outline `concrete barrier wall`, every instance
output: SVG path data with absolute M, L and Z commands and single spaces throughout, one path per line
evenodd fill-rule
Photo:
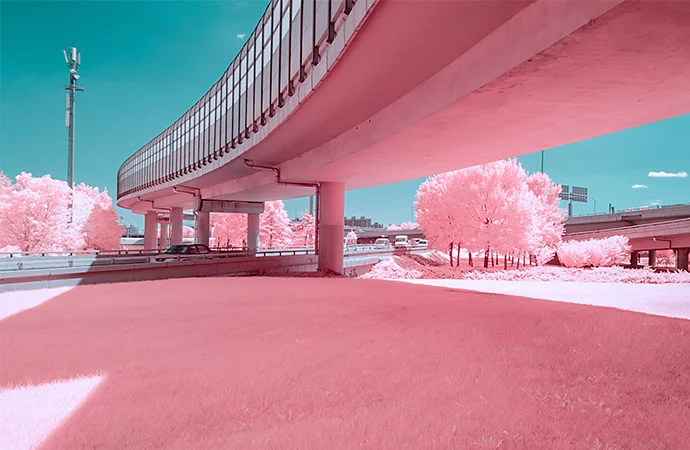
M 119 265 L 95 266 L 90 268 L 78 267 L 53 269 L 9 272 L 0 275 L 0 292 L 93 284 L 159 280 L 174 278 L 288 274 L 294 272 L 315 272 L 317 268 L 317 255 L 296 255 L 292 256 L 241 257 L 224 260 L 208 260 L 178 261 L 150 264 L 150 263 Z M 354 255 L 344 258 L 345 276 L 357 276 L 367 272 L 375 263 L 391 258 L 393 253 L 383 253 L 376 254 Z
M 270 273 L 275 274 L 299 271 L 316 271 L 318 258 L 314 255 L 298 255 L 293 256 L 251 258 L 234 258 L 230 260 L 207 260 L 185 261 L 151 264 L 140 264 L 94 267 L 86 271 L 82 268 L 39 270 L 32 271 L 30 275 L 20 271 L 4 274 L 0 280 L 0 292 L 31 289 L 89 284 L 127 282 L 176 278 L 199 277 Z

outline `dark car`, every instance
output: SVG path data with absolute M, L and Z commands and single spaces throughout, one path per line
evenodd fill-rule
M 157 261 L 163 261 L 172 259 L 177 260 L 186 260 L 181 256 L 205 255 L 214 253 L 209 247 L 203 244 L 182 244 L 178 245 L 174 245 L 167 249 L 165 253 L 159 255 L 154 259 Z

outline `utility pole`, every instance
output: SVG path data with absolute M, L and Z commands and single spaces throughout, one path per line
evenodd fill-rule
M 541 153 L 541 168 L 540 172 L 543 173 L 544 173 L 544 150 L 542 150 Z
M 68 156 L 67 183 L 72 191 L 74 187 L 73 180 L 74 152 L 74 132 L 75 110 L 75 96 L 76 92 L 80 92 L 84 90 L 75 84 L 79 78 L 77 71 L 80 65 L 80 54 L 75 47 L 71 47 L 67 50 L 63 50 L 64 57 L 70 73 L 70 85 L 64 89 L 68 91 L 67 98 L 66 125 L 68 128 Z M 70 223 L 72 219 L 72 200 L 70 200 Z

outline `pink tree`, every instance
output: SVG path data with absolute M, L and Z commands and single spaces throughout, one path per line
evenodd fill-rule
M 193 227 L 184 225 L 182 230 L 183 232 L 183 238 L 188 238 L 186 239 L 195 238 L 195 231 Z
M 484 266 L 488 267 L 490 252 L 501 252 L 505 255 L 509 253 L 527 251 L 534 242 L 535 218 L 533 211 L 538 210 L 538 199 L 528 188 L 526 171 L 514 160 L 506 160 L 450 172 L 432 177 L 424 182 L 417 193 L 417 216 L 420 227 L 425 230 L 427 236 L 434 244 L 439 240 L 450 243 L 460 242 L 471 252 L 484 251 Z
M 281 200 L 276 201 L 269 201 L 265 203 L 265 209 L 264 213 L 260 215 L 260 241 L 262 247 L 274 248 L 289 247 L 292 243 L 292 232 L 288 215 Z
M 450 264 L 453 265 L 453 242 L 461 242 L 468 243 L 470 238 L 466 233 L 464 228 L 458 226 L 460 223 L 455 216 L 460 212 L 451 201 L 451 183 L 453 178 L 458 175 L 454 172 L 449 172 L 436 175 L 429 178 L 422 183 L 417 191 L 415 204 L 417 213 L 418 226 L 423 230 L 432 247 L 443 251 L 448 250 L 450 254 Z
M 315 218 L 307 212 L 303 212 L 301 221 L 296 223 L 292 223 L 291 226 L 293 241 L 293 245 L 309 247 L 315 245 Z
M 77 185 L 72 192 L 64 181 L 54 180 L 48 175 L 35 179 L 31 174 L 23 173 L 16 177 L 17 182 L 13 185 L 6 176 L 0 175 L 0 231 L 0 247 L 9 246 L 27 251 L 48 250 L 107 249 L 117 249 L 120 245 L 120 239 L 124 231 L 114 210 L 113 203 L 106 190 L 101 193 L 97 188 L 89 187 L 82 183 Z
M 84 248 L 96 250 L 107 250 L 120 248 L 120 239 L 124 232 L 125 227 L 121 225 L 121 218 L 118 217 L 111 203 L 104 206 L 99 204 L 95 205 L 83 229 L 84 241 Z M 102 193 L 107 196 L 106 192 Z
M 561 186 L 553 183 L 546 174 L 539 172 L 528 177 L 527 184 L 530 191 L 537 199 L 533 213 L 534 214 L 533 229 L 529 236 L 533 239 L 530 243 L 530 250 L 536 254 L 538 263 L 542 264 L 548 261 L 555 248 L 561 243 L 566 215 L 565 211 L 559 208 L 559 194 L 561 190 Z
M 216 238 L 216 245 L 219 247 L 243 247 L 246 241 L 247 225 L 247 214 L 242 214 L 211 213 L 210 217 L 212 237 Z
M 403 231 L 414 230 L 418 229 L 419 225 L 415 222 L 403 222 L 399 225 L 391 224 L 386 228 L 390 231 Z
M 4 175 L 0 185 L 0 248 L 9 246 L 26 251 L 51 250 L 56 251 L 80 248 L 83 244 L 81 237 L 69 223 L 71 190 L 65 182 L 52 179 L 49 174 L 35 179 L 31 174 L 23 173 L 16 177 L 16 183 L 12 186 Z
M 74 188 L 73 197 L 73 219 L 72 226 L 81 236 L 84 242 L 83 248 L 94 250 L 116 249 L 120 247 L 120 239 L 124 232 L 124 227 L 120 224 L 121 218 L 115 213 L 113 202 L 105 188 L 102 193 L 96 188 L 81 183 Z

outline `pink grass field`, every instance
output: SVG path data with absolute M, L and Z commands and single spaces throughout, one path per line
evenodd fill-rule
M 2 449 L 27 448 L 30 433 L 43 449 L 98 449 L 336 448 L 683 449 L 690 440 L 690 321 L 606 308 L 377 280 L 246 277 L 240 278 L 190 279 L 76 287 L 32 308 L 10 315 L 0 322 L 0 408 L 4 422 L 47 414 L 54 426 L 50 434 L 28 428 L 4 434 Z M 46 383 L 73 383 L 68 393 L 46 390 L 29 398 L 17 394 Z

